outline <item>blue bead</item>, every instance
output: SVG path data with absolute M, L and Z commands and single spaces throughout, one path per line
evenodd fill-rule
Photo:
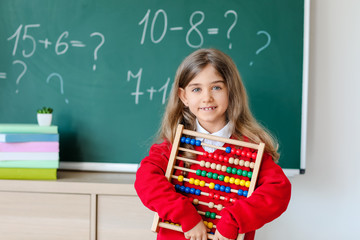
M 225 152 L 227 153 L 231 153 L 231 147 L 226 147 Z
M 219 184 L 215 184 L 214 188 L 215 190 L 219 190 L 220 189 L 220 185 Z
M 181 192 L 185 192 L 185 186 L 181 186 L 180 189 Z
M 190 143 L 191 145 L 195 145 L 196 140 L 195 139 L 191 139 Z
M 199 195 L 197 196 L 201 195 L 201 190 L 200 189 L 196 189 L 195 194 L 195 195 Z
M 191 188 L 190 191 L 191 194 L 195 194 L 195 190 L 197 190 L 195 188 Z
M 225 190 L 226 193 L 230 193 L 231 192 L 231 188 L 230 187 L 226 187 Z
M 190 191 L 190 187 L 186 187 L 185 189 L 185 193 L 189 193 Z
M 186 137 L 181 137 L 180 141 L 182 142 L 180 143 L 185 143 Z
M 178 192 L 180 190 L 180 186 L 181 185 L 177 184 L 176 183 L 175 188 Z
M 196 140 L 196 146 L 201 146 L 201 141 L 200 140 Z
M 238 191 L 238 195 L 241 196 L 243 196 L 243 190 L 239 189 Z
M 190 144 L 191 138 L 186 138 L 185 142 L 186 144 Z
M 226 188 L 223 184 L 220 188 L 220 191 L 224 192 Z
M 243 191 L 243 196 L 246 197 L 247 197 L 248 193 L 248 191 Z

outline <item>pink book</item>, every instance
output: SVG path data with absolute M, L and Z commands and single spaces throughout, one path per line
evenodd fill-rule
M 0 152 L 59 152 L 59 142 L 21 142 L 1 143 L 0 141 Z

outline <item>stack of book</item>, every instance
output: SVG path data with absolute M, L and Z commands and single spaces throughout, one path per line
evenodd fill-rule
M 57 179 L 57 170 L 59 166 L 59 141 L 58 126 L 39 126 L 36 124 L 0 124 L 0 179 L 16 179 L 39 180 L 53 180 Z

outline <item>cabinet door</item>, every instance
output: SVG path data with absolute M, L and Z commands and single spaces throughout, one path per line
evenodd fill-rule
M 33 193 L 17 192 L 0 192 L 0 227 L 1 239 L 12 240 L 69 240 L 73 239 L 80 240 L 90 240 L 90 195 L 66 194 Z
M 149 240 L 156 239 L 156 234 L 150 231 L 154 214 L 153 212 L 145 208 L 137 196 L 122 196 L 102 195 L 98 195 L 98 207 L 97 232 L 98 240 L 117 240 L 121 239 L 132 240 Z

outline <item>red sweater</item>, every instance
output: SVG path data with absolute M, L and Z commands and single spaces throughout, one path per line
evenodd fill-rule
M 290 200 L 291 190 L 291 185 L 281 168 L 272 159 L 270 155 L 264 154 L 255 190 L 249 198 L 240 198 L 234 193 L 229 193 L 230 197 L 235 197 L 240 199 L 233 204 L 226 204 L 224 201 L 212 199 L 215 204 L 221 204 L 225 206 L 221 213 L 214 208 L 211 211 L 221 215 L 221 219 L 208 219 L 216 225 L 218 231 L 224 236 L 231 239 L 236 239 L 238 233 L 246 233 L 245 240 L 254 240 L 255 230 L 278 217 L 285 211 Z M 165 174 L 171 149 L 171 144 L 166 141 L 160 144 L 154 144 L 151 148 L 148 156 L 143 159 L 136 175 L 135 188 L 137 193 L 144 205 L 153 211 L 157 212 L 161 218 L 181 225 L 184 232 L 188 231 L 194 227 L 202 218 L 197 211 L 188 197 L 183 194 L 176 192 L 174 186 L 165 178 Z M 156 239 L 163 240 L 185 240 L 184 234 L 176 231 L 161 228 Z M 191 178 L 203 180 L 217 184 L 229 186 L 234 189 L 239 187 L 205 177 L 198 176 L 189 172 L 187 178 Z M 204 168 L 197 164 L 192 164 L 191 169 L 198 169 L 225 174 L 216 170 Z M 183 182 L 184 186 L 195 187 L 206 192 L 211 192 L 207 187 L 203 187 L 191 185 L 187 182 Z M 195 197 L 209 203 L 209 197 L 201 195 Z M 205 211 L 209 211 L 206 206 L 202 206 L 198 205 L 197 208 Z M 203 147 L 196 147 L 196 150 L 204 152 Z M 213 153 L 220 153 L 219 149 Z M 226 165 L 223 161 L 221 164 Z

